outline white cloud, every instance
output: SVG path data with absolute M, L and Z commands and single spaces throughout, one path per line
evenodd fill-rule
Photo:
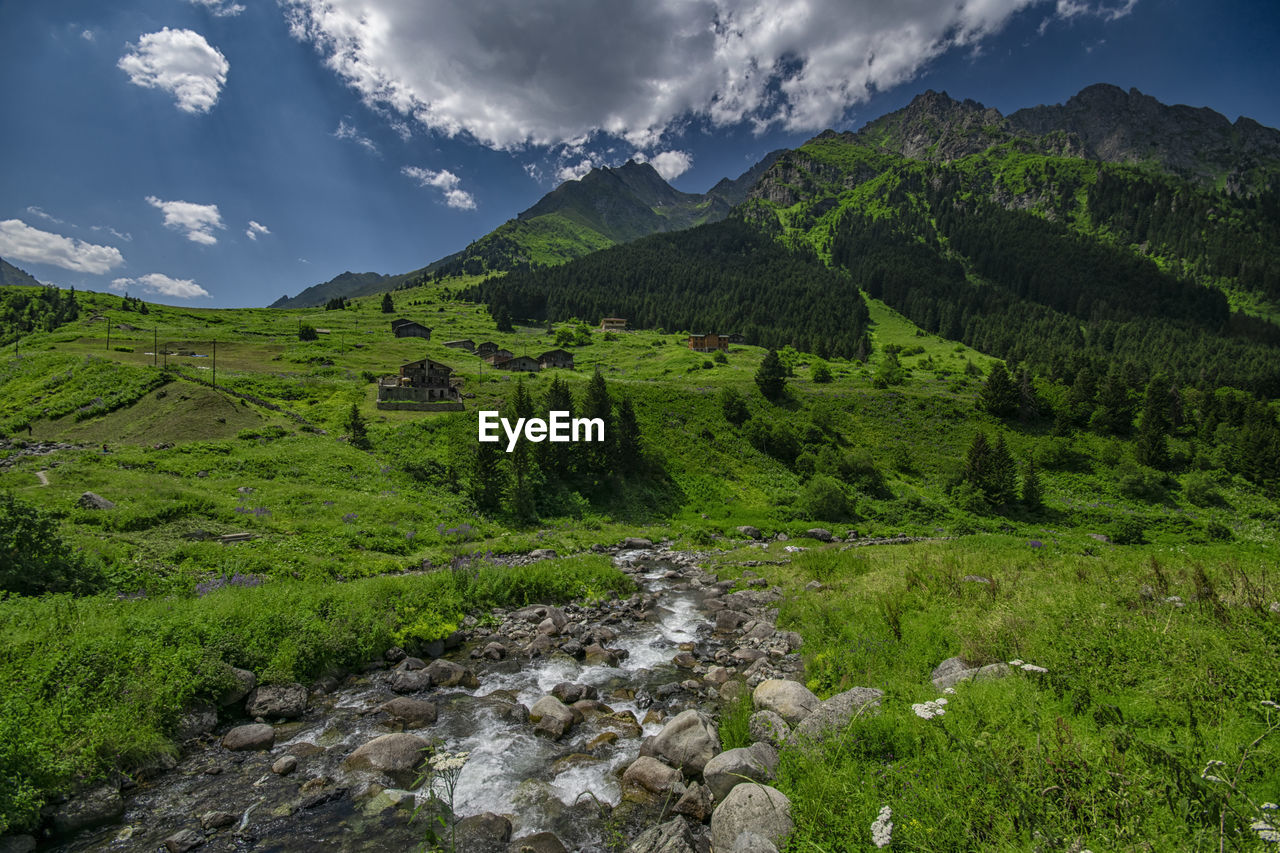
M 130 44 L 126 53 L 116 64 L 129 75 L 131 82 L 145 88 L 160 88 L 174 95 L 179 109 L 191 113 L 206 113 L 216 104 L 222 87 L 226 81 L 229 64 L 221 52 L 212 46 L 198 33 L 187 29 L 172 30 L 165 28 L 160 31 L 143 35 L 136 45 Z
M 46 212 L 41 208 L 37 206 L 29 206 L 25 209 L 29 214 L 38 217 L 54 224 L 61 225 L 66 223 L 62 220 L 57 218 Z
M 160 273 L 152 273 L 134 278 L 116 278 L 111 283 L 110 288 L 117 291 L 124 291 L 133 286 L 139 287 L 145 292 L 183 299 L 211 296 L 207 290 L 192 280 L 188 279 L 176 279 Z
M 589 156 L 583 158 L 576 163 L 565 163 L 557 170 L 556 175 L 557 180 L 562 182 L 574 180 L 579 180 L 599 165 L 598 161 Z
M 315 46 L 328 66 L 376 108 L 393 112 L 449 137 L 463 133 L 495 149 L 573 144 L 600 134 L 623 138 L 635 148 L 651 148 L 690 119 L 702 119 L 719 126 L 747 124 L 759 131 L 775 126 L 795 131 L 822 129 L 847 119 L 849 110 L 877 92 L 909 81 L 931 61 L 953 49 L 973 50 L 1024 8 L 1050 0 L 621 0 L 604 4 L 585 0 L 501 0 L 464 4 L 423 3 L 418 0 L 282 0 L 294 36 Z M 1112 17 L 1126 13 L 1130 0 L 1105 12 Z
M 347 140 L 355 142 L 374 154 L 380 154 L 379 150 L 373 141 L 359 132 L 354 126 L 350 125 L 344 120 L 340 120 L 339 127 L 334 131 L 333 136 L 341 140 Z
M 165 201 L 153 196 L 147 196 L 145 201 L 164 212 L 164 226 L 183 231 L 190 241 L 206 245 L 213 245 L 218 242 L 213 229 L 225 229 L 217 204 L 206 205 L 180 201 Z
M 406 166 L 401 169 L 402 174 L 418 182 L 420 186 L 438 189 L 442 192 L 447 205 L 452 208 L 468 210 L 475 209 L 476 205 L 473 197 L 470 193 L 460 189 L 460 179 L 454 174 L 446 170 L 435 171 L 415 166 Z
M 12 260 L 53 265 L 77 272 L 101 274 L 123 264 L 124 259 L 119 250 L 113 247 L 93 244 L 31 227 L 21 220 L 11 219 L 0 221 L 0 256 Z
M 1078 18 L 1091 17 L 1098 18 L 1105 22 L 1112 22 L 1128 16 L 1137 5 L 1138 0 L 1123 0 L 1117 3 L 1098 2 L 1090 3 L 1083 0 L 1056 0 L 1054 13 L 1042 21 L 1038 29 L 1039 34 L 1043 35 L 1054 20 L 1071 21 Z
M 648 161 L 653 167 L 665 180 L 670 181 L 687 171 L 692 165 L 692 156 L 684 151 L 673 150 L 661 152 L 655 155 Z
M 264 225 L 250 219 L 247 229 L 245 233 L 248 238 L 255 241 L 259 235 L 271 235 L 270 230 Z
M 226 0 L 188 0 L 191 4 L 202 6 L 212 13 L 216 17 L 228 17 L 237 15 L 245 10 L 245 6 Z
M 95 33 L 89 29 L 85 29 L 80 34 L 83 39 L 91 42 L 95 41 L 96 37 Z
M 105 231 L 111 234 L 117 238 L 126 242 L 131 242 L 133 238 L 131 234 L 127 232 L 122 232 L 112 227 L 108 226 L 94 225 L 89 228 L 94 231 Z

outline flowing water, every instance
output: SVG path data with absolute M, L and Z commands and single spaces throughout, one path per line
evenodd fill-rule
M 469 659 L 467 647 L 446 656 L 473 670 L 479 681 L 477 689 L 435 688 L 414 696 L 438 703 L 438 722 L 411 732 L 435 742 L 438 750 L 471 754 L 457 781 L 453 806 L 457 817 L 492 812 L 510 817 L 516 837 L 546 830 L 555 832 L 570 850 L 606 850 L 608 807 L 621 801 L 620 771 L 638 755 L 641 737 L 659 732 L 664 714 L 655 712 L 654 696 L 667 695 L 661 709 L 668 715 L 698 703 L 700 696 L 670 688 L 683 678 L 671 662 L 681 645 L 708 643 L 712 630 L 699 606 L 705 594 L 694 570 L 634 554 L 619 555 L 619 563 L 633 571 L 642 593 L 655 597 L 644 621 L 621 608 L 603 619 L 618 636 L 606 646 L 626 652 L 616 664 L 585 664 L 564 654 L 496 661 Z M 213 744 L 187 754 L 176 767 L 125 793 L 126 811 L 121 823 L 84 834 L 59 850 L 158 850 L 169 835 L 182 829 L 200 830 L 200 816 L 210 810 L 235 814 L 236 824 L 208 835 L 202 850 L 267 851 L 412 849 L 422 841 L 428 821 L 408 822 L 408 807 L 368 812 L 370 775 L 345 771 L 341 762 L 361 745 L 396 728 L 374 710 L 393 696 L 381 672 L 352 677 L 322 700 L 314 699 L 303 720 L 278 726 L 275 747 L 266 753 L 230 753 Z M 557 741 L 535 735 L 533 725 L 512 712 L 516 701 L 528 708 L 560 682 L 590 685 L 613 712 L 631 712 L 640 724 L 615 724 L 603 715 L 589 718 Z M 270 772 L 271 763 L 287 753 L 299 756 L 298 770 L 283 778 Z M 599 739 L 609 730 L 618 736 L 611 744 Z

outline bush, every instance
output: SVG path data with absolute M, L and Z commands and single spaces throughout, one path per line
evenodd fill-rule
M 720 393 L 720 402 L 723 413 L 727 421 L 736 426 L 740 425 L 750 418 L 750 413 L 743 395 L 734 388 L 726 387 Z
M 852 519 L 852 508 L 843 487 L 834 478 L 824 474 L 817 474 L 808 481 L 800 497 L 799 508 L 807 518 L 829 521 L 847 521 Z
M 318 333 L 314 327 L 308 324 L 301 324 L 299 328 L 298 337 L 300 341 L 313 341 L 318 339 Z
M 728 364 L 728 358 L 724 352 L 718 352 L 714 355 L 713 359 L 716 363 L 721 364 Z
M 811 372 L 812 380 L 816 383 L 830 383 L 833 377 L 829 365 L 824 361 L 819 360 L 813 366 Z
M 6 493 L 0 494 L 0 591 L 23 595 L 37 595 L 49 592 L 66 592 L 85 593 L 93 591 L 100 586 L 102 580 L 96 569 L 70 548 L 60 537 L 56 522 L 50 515 Z
M 1118 520 L 1112 524 L 1108 536 L 1113 543 L 1122 545 L 1141 544 L 1145 541 L 1145 527 L 1137 517 L 1127 517 Z
M 1197 471 L 1188 475 L 1184 481 L 1184 490 L 1188 501 L 1198 506 L 1204 507 L 1221 505 L 1224 501 L 1213 476 L 1207 472 Z
M 1126 496 L 1133 499 L 1154 502 L 1162 500 L 1166 496 L 1165 477 L 1159 471 L 1127 462 L 1118 472 L 1118 483 L 1120 491 Z

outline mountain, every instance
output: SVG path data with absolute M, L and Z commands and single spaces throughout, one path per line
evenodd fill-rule
M 40 282 L 28 273 L 0 258 L 0 286 L 41 286 Z
M 601 249 L 652 234 L 670 232 L 724 219 L 733 207 L 745 200 L 749 188 L 783 152 L 774 151 L 736 179 L 723 179 L 705 194 L 678 192 L 650 165 L 632 160 L 616 168 L 595 168 L 579 180 L 565 181 L 525 211 L 461 250 L 418 270 L 396 276 L 347 273 L 309 288 L 292 298 L 285 296 L 269 306 L 276 308 L 319 307 L 331 298 L 367 295 L 423 281 L 428 277 L 505 271 L 530 266 L 547 266 L 563 263 Z

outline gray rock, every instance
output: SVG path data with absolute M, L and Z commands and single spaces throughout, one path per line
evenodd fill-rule
M 108 823 L 118 819 L 124 812 L 124 803 L 119 791 L 113 786 L 101 786 L 81 793 L 56 809 L 52 817 L 53 828 L 60 835 L 70 834 L 80 830 Z
M 535 560 L 555 559 L 559 556 L 556 551 L 552 549 L 540 548 L 542 549 L 535 549 L 529 553 L 529 557 Z
M 753 692 L 753 705 L 758 710 L 769 710 L 776 713 L 793 726 L 806 717 L 821 701 L 806 687 L 798 682 L 779 679 L 769 679 L 760 683 Z
M 201 815 L 200 819 L 202 828 L 207 830 L 224 828 L 235 824 L 238 820 L 237 816 L 229 812 L 223 811 L 207 811 Z
M 631 550 L 652 549 L 653 545 L 652 541 L 646 538 L 631 537 L 627 537 L 623 542 L 621 547 L 626 550 Z
M 732 749 L 721 753 L 710 760 L 703 770 L 703 778 L 717 802 L 723 801 L 735 785 L 746 782 L 770 782 L 775 777 L 778 761 L 778 754 L 775 748 L 768 743 L 760 742 L 749 747 Z
M 548 695 L 538 700 L 529 710 L 529 720 L 535 724 L 535 733 L 558 740 L 566 734 L 581 718 L 581 713 L 563 703 L 554 696 Z
M 654 740 L 653 747 L 656 754 L 691 778 L 700 776 L 707 762 L 719 752 L 721 748 L 716 726 L 710 717 L 694 709 L 690 709 L 682 712 L 668 722 Z
M 816 580 L 814 580 L 807 583 L 804 587 L 804 591 L 810 592 L 820 591 L 826 587 L 820 582 Z
M 714 851 L 731 851 L 739 836 L 747 832 L 757 833 L 778 848 L 784 843 L 795 827 L 790 815 L 790 802 L 786 796 L 774 788 L 754 783 L 744 783 L 734 787 L 726 798 L 716 808 L 711 817 L 711 846 Z
M 740 680 L 734 679 L 726 682 L 720 686 L 718 693 L 719 698 L 724 702 L 729 703 L 737 702 L 749 692 L 746 684 Z
M 809 538 L 824 542 L 830 542 L 834 539 L 830 530 L 823 528 L 812 528 L 807 530 L 805 535 Z
M 275 731 L 271 725 L 254 723 L 238 726 L 230 730 L 222 739 L 222 747 L 231 751 L 263 750 L 269 749 L 274 745 Z
M 641 789 L 650 793 L 661 795 L 670 792 L 681 794 L 684 790 L 682 773 L 653 757 L 641 756 L 631 763 L 623 774 L 622 781 L 624 789 Z
M 36 850 L 36 842 L 35 838 L 29 835 L 10 835 L 0 837 L 0 853 L 31 853 Z
M 737 532 L 742 535 L 754 540 L 759 540 L 763 538 L 762 532 L 756 527 L 748 525 L 737 527 Z
M 372 816 L 396 809 L 413 810 L 416 805 L 416 795 L 411 791 L 394 788 L 381 788 L 381 786 L 373 786 L 373 790 L 377 791 L 361 808 L 364 814 Z
M 398 697 L 383 704 L 378 710 L 386 713 L 410 727 L 419 727 L 435 723 L 438 718 L 438 709 L 436 704 L 428 701 L 403 697 Z
M 307 687 L 296 683 L 256 687 L 249 695 L 245 705 L 246 714 L 250 717 L 270 717 L 291 719 L 300 717 L 306 709 L 308 696 Z
M 85 509 L 96 510 L 110 510 L 115 508 L 115 503 L 92 492 L 85 491 L 80 497 L 77 502 L 78 506 Z
M 370 771 L 386 774 L 399 785 L 407 787 L 416 780 L 416 771 L 426 758 L 429 743 L 422 738 L 406 733 L 394 733 L 378 737 L 364 744 L 347 757 L 343 763 L 345 769 Z
M 426 690 L 432 686 L 431 675 L 425 670 L 398 670 L 392 674 L 388 682 L 390 689 L 397 693 L 414 693 Z
M 731 853 L 778 853 L 778 848 L 767 838 L 753 831 L 746 831 L 739 834 L 734 842 Z
M 432 684 L 436 686 L 451 687 L 461 686 L 469 689 L 473 689 L 479 686 L 478 680 L 471 670 L 451 661 L 440 659 L 436 659 L 424 671 L 429 675 Z
M 962 578 L 962 582 L 975 583 L 989 585 L 993 582 L 990 579 L 983 576 L 975 575 L 966 575 Z
M 179 720 L 175 738 L 180 741 L 189 740 L 211 732 L 217 725 L 217 712 L 212 706 L 195 706 L 188 709 Z
M 750 737 L 757 743 L 766 743 L 779 749 L 788 744 L 791 736 L 791 727 L 783 718 L 773 711 L 766 710 L 753 713 L 749 719 L 748 724 Z
M 644 832 L 627 848 L 626 853 L 695 853 L 696 849 L 694 838 L 686 821 L 681 817 L 676 817 L 666 823 L 652 827 Z
M 175 833 L 166 838 L 164 844 L 169 853 L 185 853 L 203 845 L 205 841 L 204 837 L 193 830 L 186 829 Z
M 217 704 L 222 708 L 242 702 L 256 686 L 257 682 L 255 674 L 250 671 L 233 667 L 229 667 L 233 683 L 217 698 Z
M 284 755 L 275 761 L 271 767 L 271 771 L 275 774 L 281 776 L 288 775 L 296 770 L 298 765 L 298 761 L 296 757 L 292 755 Z
M 503 660 L 508 654 L 508 649 L 501 643 L 494 641 L 486 644 L 482 652 L 482 656 L 490 660 Z
M 873 688 L 855 687 L 822 701 L 812 712 L 793 729 L 793 741 L 817 742 L 843 733 L 853 719 L 865 714 L 877 712 L 884 692 Z
M 962 681 L 973 679 L 1000 678 L 1008 675 L 1010 671 L 1007 664 L 1001 663 L 990 664 L 982 667 L 970 667 L 961 657 L 953 657 L 942 662 L 931 674 L 931 680 L 935 688 L 940 691 L 954 686 Z
M 671 810 L 676 814 L 686 815 L 700 824 L 706 821 L 711 815 L 713 808 L 713 799 L 709 788 L 696 782 L 692 782 Z
M 719 610 L 716 614 L 716 631 L 721 632 L 729 632 L 735 630 L 742 624 L 749 620 L 747 615 L 736 610 L 726 608 Z
M 506 817 L 488 812 L 462 818 L 454 827 L 456 849 L 468 853 L 504 853 L 510 840 L 513 825 Z
M 507 848 L 508 853 L 569 853 L 564 845 L 552 832 L 540 832 L 535 834 L 523 836 L 510 842 Z

